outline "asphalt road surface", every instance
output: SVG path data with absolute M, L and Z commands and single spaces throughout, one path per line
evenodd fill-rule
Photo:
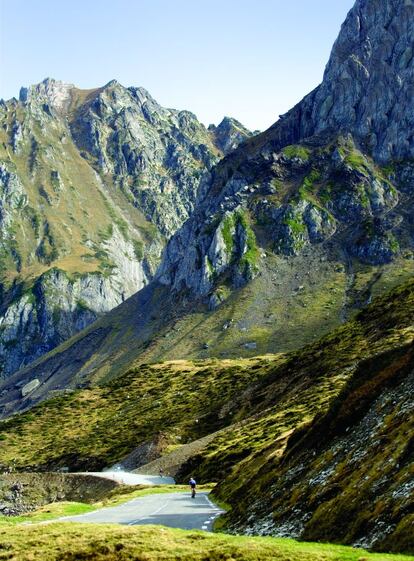
M 87 475 L 92 475 L 97 477 L 110 479 L 126 485 L 157 485 L 170 484 L 174 485 L 175 481 L 172 477 L 164 476 L 162 477 L 158 476 L 144 475 L 121 471 L 104 471 L 102 472 L 87 472 Z
M 147 495 L 130 501 L 116 507 L 106 508 L 82 515 L 62 518 L 61 520 L 68 521 L 91 523 L 116 523 L 128 525 L 140 525 L 153 524 L 185 529 L 198 529 L 210 531 L 214 521 L 223 511 L 211 502 L 206 492 L 197 493 L 196 498 L 192 499 L 189 492 L 182 493 L 168 493 Z

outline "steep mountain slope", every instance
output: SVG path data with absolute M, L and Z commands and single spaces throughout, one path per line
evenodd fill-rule
M 190 112 L 164 109 L 142 88 L 125 88 L 114 81 L 99 89 L 80 90 L 69 84 L 48 79 L 21 92 L 20 99 L 0 103 L 0 299 L 0 365 L 4 377 L 50 350 L 143 287 L 152 279 L 165 241 L 189 216 L 198 196 L 200 179 L 221 155 L 221 149 L 214 144 L 215 138 Z M 249 133 L 244 130 L 237 141 Z
M 208 127 L 209 132 L 213 135 L 215 145 L 226 155 L 236 148 L 249 137 L 253 134 L 247 129 L 237 120 L 226 116 L 218 126 L 212 125 Z
M 321 84 L 269 129 L 249 142 L 239 152 L 232 155 L 225 167 L 235 169 L 246 160 L 246 153 L 251 157 L 263 151 L 278 151 L 285 146 L 299 143 L 311 137 L 323 138 L 348 133 L 352 134 L 357 144 L 381 163 L 413 159 L 414 152 L 412 98 L 414 58 L 413 54 L 414 14 L 414 3 L 410 0 L 356 0 L 343 25 L 338 38 L 335 43 Z
M 278 459 L 271 447 L 237 468 L 237 475 L 249 473 L 242 485 L 234 472 L 217 492 L 235 505 L 235 510 L 229 516 L 229 529 L 236 532 L 297 537 L 313 541 L 334 541 L 383 550 L 414 552 L 412 525 L 413 489 L 413 410 L 414 356 L 412 343 L 361 361 L 352 377 L 326 414 L 317 416 L 313 422 L 293 434 L 283 455 Z
M 322 85 L 267 131 L 244 142 L 216 165 L 200 184 L 200 195 L 191 217 L 170 238 L 154 281 L 135 296 L 51 355 L 23 370 L 0 388 L 3 415 L 29 406 L 58 390 L 113 377 L 139 356 L 142 361 L 219 356 L 235 357 L 288 351 L 322 336 L 380 293 L 413 275 L 413 199 L 414 167 L 411 159 L 412 135 L 411 106 L 407 97 L 414 78 L 414 60 L 404 54 L 412 43 L 412 4 L 393 1 L 358 0 L 343 26 L 328 64 Z M 40 386 L 23 400 L 18 386 L 37 378 Z M 369 145 L 362 125 L 369 123 L 378 143 Z M 322 97 L 329 94 L 332 99 L 329 111 L 322 111 Z M 394 104 L 386 120 L 376 123 L 388 103 Z M 366 69 L 349 82 L 351 68 Z
M 403 536 L 412 499 L 412 451 L 409 436 L 412 432 L 412 386 L 414 330 L 414 281 L 410 281 L 360 312 L 357 317 L 318 342 L 292 354 L 235 361 L 180 361 L 155 365 L 135 365 L 114 381 L 97 388 L 79 390 L 37 406 L 30 411 L 1 422 L 2 462 L 20 469 L 49 469 L 64 465 L 74 469 L 98 469 L 114 463 L 135 449 L 144 463 L 149 444 L 153 443 L 160 455 L 179 449 L 179 445 L 221 430 L 179 470 L 178 478 L 185 480 L 191 472 L 201 481 L 220 481 L 216 494 L 233 507 L 228 516 L 227 525 L 233 531 L 254 532 L 358 543 L 371 547 L 410 551 L 413 544 Z M 384 467 L 384 458 L 390 458 L 389 467 Z

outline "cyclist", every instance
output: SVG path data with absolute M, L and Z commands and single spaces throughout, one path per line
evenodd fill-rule
M 196 492 L 196 485 L 197 485 L 195 480 L 192 476 L 189 481 L 189 485 L 191 490 L 191 497 L 194 498 L 195 498 Z

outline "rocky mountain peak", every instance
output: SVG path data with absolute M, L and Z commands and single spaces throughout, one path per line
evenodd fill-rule
M 213 125 L 213 124 L 208 127 L 209 132 L 213 135 L 214 141 L 217 147 L 225 154 L 226 154 L 233 150 L 242 142 L 247 138 L 254 134 L 240 123 L 240 122 L 233 118 L 225 116 L 218 126 Z
M 410 0 L 358 0 L 343 25 L 325 72 L 324 80 L 315 97 L 314 120 L 317 133 L 327 128 L 340 128 L 351 132 L 379 161 L 414 157 L 414 141 L 412 133 L 414 121 L 413 99 L 414 75 L 414 2 Z
M 103 86 L 103 89 L 112 88 L 116 88 L 120 87 L 123 88 L 123 86 L 115 79 L 113 79 L 108 82 L 108 83 Z
M 24 103 L 29 103 L 33 101 L 45 104 L 54 109 L 60 111 L 65 109 L 70 102 L 71 96 L 71 91 L 76 87 L 72 84 L 50 78 L 46 78 L 41 83 L 27 87 L 22 87 L 19 96 L 20 101 Z
M 274 151 L 293 144 L 297 144 L 311 137 L 321 137 L 324 143 L 328 137 L 351 134 L 360 147 L 372 155 L 377 162 L 386 163 L 393 160 L 413 159 L 414 155 L 414 137 L 412 133 L 414 121 L 413 99 L 414 75 L 414 0 L 357 0 L 347 17 L 335 43 L 321 84 L 263 134 L 261 147 L 267 146 Z

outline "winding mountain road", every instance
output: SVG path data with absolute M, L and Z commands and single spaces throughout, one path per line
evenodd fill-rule
M 102 509 L 82 515 L 62 518 L 61 520 L 68 521 L 91 523 L 115 523 L 131 525 L 155 524 L 184 529 L 199 529 L 207 531 L 211 531 L 214 520 L 224 512 L 210 501 L 206 492 L 199 492 L 193 500 L 188 491 L 179 493 L 169 493 L 153 494 L 131 500 L 119 506 Z
M 90 475 L 102 478 L 110 479 L 124 485 L 174 485 L 175 481 L 172 477 L 166 476 L 159 476 L 139 474 L 129 472 L 113 470 L 115 471 L 91 472 L 85 472 L 85 475 Z

